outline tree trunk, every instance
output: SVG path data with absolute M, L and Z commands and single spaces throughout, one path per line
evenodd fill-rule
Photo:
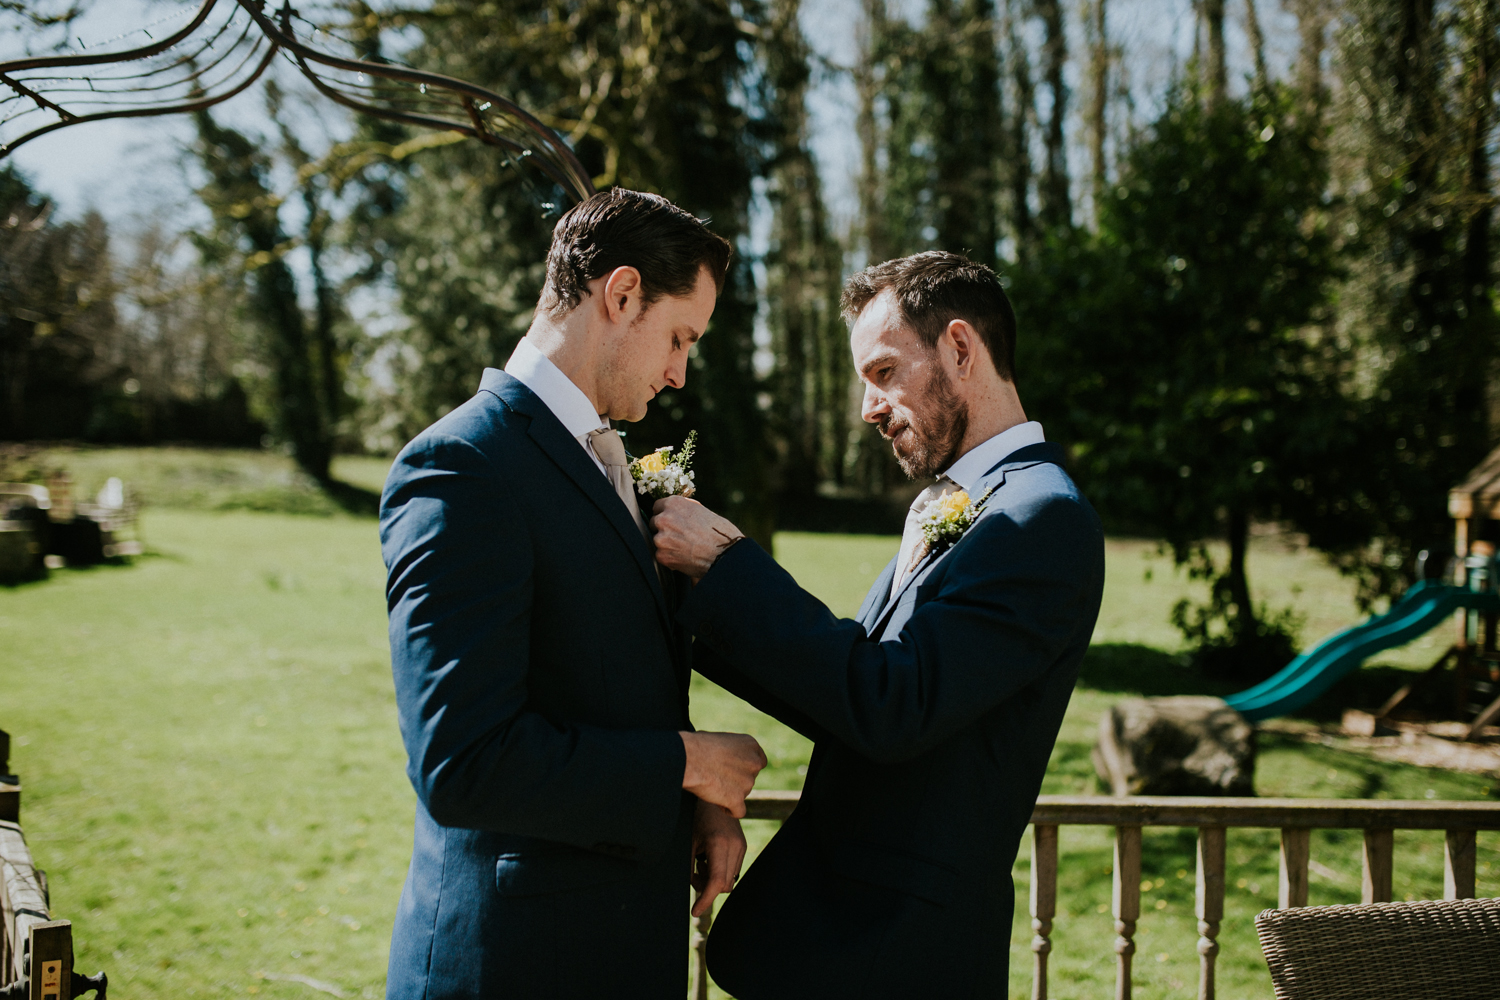
M 1000 100 L 1000 73 L 995 44 L 993 0 L 965 0 L 961 6 L 950 0 L 930 0 L 922 78 L 934 122 L 942 125 L 930 130 L 936 176 L 933 191 L 938 245 L 947 250 L 966 253 L 970 258 L 993 268 L 996 264 L 998 167 L 1002 156 L 1003 122 Z
M 1092 47 L 1090 71 L 1092 98 L 1090 109 L 1090 151 L 1092 163 L 1095 216 L 1097 222 L 1098 202 L 1108 182 L 1104 154 L 1106 135 L 1108 79 L 1110 56 L 1107 34 L 1106 0 L 1094 0 L 1092 8 Z
M 1067 60 L 1067 42 L 1061 0 L 1036 0 L 1036 6 L 1044 24 L 1045 34 L 1044 49 L 1046 82 L 1051 102 L 1051 107 L 1045 136 L 1046 162 L 1043 179 L 1041 214 L 1044 227 L 1049 230 L 1069 228 L 1072 222 L 1070 188 L 1066 156 L 1065 127 L 1068 96 L 1064 79 L 1064 71 Z
M 1245 14 L 1246 30 L 1254 61 L 1255 73 L 1255 86 L 1258 91 L 1264 92 L 1268 89 L 1269 81 L 1268 72 L 1265 60 L 1265 46 L 1256 6 L 1256 0 L 1244 0 L 1246 10 Z
M 1466 305 L 1467 341 L 1480 347 L 1470 367 L 1482 371 L 1489 368 L 1494 338 L 1492 227 L 1494 211 L 1491 192 L 1489 139 L 1496 124 L 1494 93 L 1500 69 L 1500 0 L 1470 0 L 1467 6 L 1466 96 L 1468 161 L 1465 194 L 1470 207 L 1462 256 L 1460 300 Z M 1489 430 L 1492 435 L 1495 421 L 1489 413 Z
M 1008 173 L 1012 230 L 1018 254 L 1023 256 L 1034 237 L 1034 225 L 1029 198 L 1032 178 L 1030 146 L 1031 136 L 1031 123 L 1035 116 L 1035 91 L 1025 41 L 1020 32 L 1015 4 L 1026 0 L 1006 0 L 1006 34 L 1012 90 L 1009 136 L 1007 146 Z
M 1327 97 L 1322 82 L 1322 58 L 1325 47 L 1329 17 L 1326 0 L 1297 0 L 1294 9 L 1298 24 L 1299 46 L 1296 68 L 1296 84 L 1307 112 L 1315 117 L 1319 115 Z
M 885 0 L 863 0 L 864 17 L 859 27 L 859 54 L 854 74 L 859 103 L 855 128 L 861 145 L 861 171 L 859 181 L 859 195 L 868 263 L 873 264 L 889 259 L 892 252 L 885 225 L 881 194 L 882 188 L 878 154 L 883 143 L 876 115 L 876 104 L 880 86 L 875 53 L 876 41 L 884 34 L 886 15 Z
M 1230 551 L 1230 560 L 1224 581 L 1234 612 L 1231 624 L 1238 642 L 1254 638 L 1257 630 L 1257 623 L 1248 583 L 1246 567 L 1250 519 L 1247 511 L 1242 509 L 1231 509 L 1228 516 L 1227 535 Z
M 310 179 L 304 186 L 304 203 L 308 216 L 306 235 L 315 303 L 315 312 L 312 330 L 318 361 L 318 371 L 323 407 L 322 420 L 326 430 L 330 435 L 342 415 L 344 397 L 336 332 L 338 309 L 335 293 L 329 282 L 323 261 L 327 218 L 320 208 L 317 191 Z
M 219 126 L 205 110 L 196 113 L 200 142 L 200 160 L 211 181 L 202 193 L 222 227 L 251 251 L 258 265 L 249 274 L 251 310 L 265 332 L 277 433 L 291 445 L 296 464 L 319 482 L 328 482 L 332 446 L 323 416 L 305 318 L 299 307 L 295 277 L 282 256 L 284 237 L 276 211 L 276 200 L 266 181 L 267 168 L 253 143 L 236 131 Z
M 1219 107 L 1227 97 L 1227 69 L 1225 53 L 1224 24 L 1224 0 L 1202 0 L 1202 10 L 1206 28 L 1208 49 L 1206 71 L 1206 80 L 1210 107 Z

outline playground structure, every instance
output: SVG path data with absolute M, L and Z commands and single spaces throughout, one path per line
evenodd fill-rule
M 1500 520 L 1500 451 L 1498 447 L 1449 494 L 1449 514 L 1455 521 L 1454 558 L 1437 574 L 1431 574 L 1428 553 L 1419 562 L 1419 577 L 1437 576 L 1420 580 L 1386 611 L 1324 640 L 1269 679 L 1225 700 L 1252 722 L 1279 716 L 1307 705 L 1377 652 L 1403 645 L 1459 615 L 1455 642 L 1422 674 L 1399 689 L 1374 713 L 1377 721 L 1409 713 L 1414 694 L 1448 689 L 1446 712 L 1469 724 L 1468 739 L 1475 739 L 1485 727 L 1500 720 L 1500 650 L 1497 622 L 1500 618 L 1500 566 L 1494 541 L 1480 539 L 1486 521 Z

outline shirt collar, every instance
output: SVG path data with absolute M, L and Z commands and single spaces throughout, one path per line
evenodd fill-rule
M 990 438 L 971 449 L 958 459 L 944 474 L 966 491 L 971 490 L 985 474 L 1021 448 L 1045 441 L 1042 425 L 1034 420 L 1012 427 Z
M 505 372 L 518 380 L 539 397 L 573 437 L 581 437 L 596 429 L 606 428 L 610 425 L 595 412 L 593 404 L 578 386 L 574 383 L 528 339 L 523 337 L 518 343 L 505 367 Z

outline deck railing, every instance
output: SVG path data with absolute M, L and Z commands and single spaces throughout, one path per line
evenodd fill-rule
M 1200 1000 L 1214 1000 L 1219 931 L 1225 900 L 1225 838 L 1228 827 L 1280 829 L 1281 835 L 1278 907 L 1306 906 L 1312 829 L 1358 829 L 1364 832 L 1362 898 L 1365 903 L 1391 901 L 1394 830 L 1445 830 L 1444 896 L 1449 899 L 1474 897 L 1476 830 L 1500 830 L 1500 802 L 1343 800 L 1268 798 L 1041 796 L 1033 812 L 1030 905 L 1034 962 L 1032 1000 L 1047 1000 L 1047 966 L 1056 907 L 1059 825 L 1111 826 L 1115 828 L 1112 905 L 1115 924 L 1116 1000 L 1131 1000 L 1136 927 L 1140 917 L 1142 827 L 1197 828 L 1196 893 Z M 799 792 L 753 792 L 747 803 L 751 819 L 784 820 L 796 806 Z M 706 1000 L 708 993 L 705 952 L 709 918 L 700 918 L 694 932 L 695 974 L 689 996 Z
M 0 987 L 11 986 L 27 977 L 27 996 L 47 1000 L 64 1000 L 95 989 L 97 1000 L 106 998 L 107 978 L 103 973 L 90 977 L 75 973 L 71 921 L 51 919 L 46 875 L 35 866 L 19 822 L 21 788 L 5 774 L 8 738 L 0 731 Z

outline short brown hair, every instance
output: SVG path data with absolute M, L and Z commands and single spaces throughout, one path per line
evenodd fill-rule
M 949 323 L 956 318 L 966 321 L 976 330 L 989 352 L 998 374 L 1007 381 L 1014 381 L 1016 325 L 1013 309 L 994 271 L 959 254 L 941 251 L 929 251 L 876 264 L 850 277 L 845 284 L 840 305 L 846 322 L 852 323 L 866 306 L 888 288 L 893 292 L 902 315 L 927 347 L 933 348 Z
M 731 253 L 730 242 L 709 230 L 705 223 L 661 196 L 618 187 L 598 193 L 568 210 L 556 224 L 547 260 L 546 280 L 538 307 L 557 317 L 573 310 L 588 293 L 588 283 L 623 266 L 633 266 L 641 273 L 644 303 L 648 306 L 663 296 L 686 297 L 696 288 L 700 270 L 707 268 L 718 290 L 722 291 Z

